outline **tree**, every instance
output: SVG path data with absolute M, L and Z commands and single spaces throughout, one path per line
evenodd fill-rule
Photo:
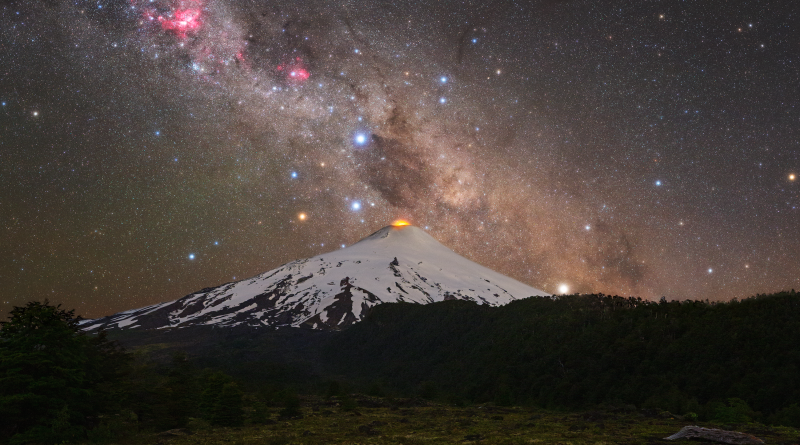
M 202 380 L 203 389 L 200 400 L 200 411 L 203 418 L 209 421 L 212 425 L 225 426 L 241 426 L 244 420 L 243 401 L 243 396 L 242 392 L 230 376 L 220 371 L 207 373 Z
M 214 425 L 235 427 L 243 425 L 244 417 L 244 413 L 242 407 L 242 393 L 235 382 L 228 382 L 222 387 L 215 405 L 213 415 L 211 420 Z
M 165 385 L 162 389 L 165 399 L 162 407 L 166 412 L 161 413 L 160 424 L 167 429 L 185 427 L 196 409 L 198 398 L 198 386 L 194 368 L 185 353 L 180 352 L 173 354 L 172 363 Z
M 10 321 L 1 322 L 0 337 L 0 441 L 14 444 L 35 443 L 55 443 L 82 437 L 96 422 L 98 415 L 112 409 L 119 398 L 115 392 L 116 384 L 122 376 L 129 356 L 116 344 L 107 340 L 103 332 L 93 337 L 81 332 L 73 312 L 45 302 L 30 302 L 22 307 L 14 307 L 10 315 Z
M 225 385 L 232 382 L 232 378 L 226 374 L 220 371 L 216 371 L 205 375 L 202 380 L 202 385 L 203 389 L 201 395 L 199 408 L 200 408 L 201 417 L 209 421 L 213 421 L 216 407 L 223 389 Z

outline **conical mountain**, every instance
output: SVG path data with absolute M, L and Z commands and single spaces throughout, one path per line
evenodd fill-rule
M 417 227 L 407 226 L 387 226 L 346 248 L 306 259 L 297 260 L 251 278 L 201 290 L 174 301 L 123 312 L 102 318 L 83 322 L 84 330 L 126 328 L 150 329 L 202 325 L 231 326 L 301 326 L 319 329 L 338 329 L 359 321 L 367 309 L 380 303 L 404 301 L 423 304 L 451 299 L 463 299 L 493 306 L 502 305 L 517 299 L 548 294 L 484 267 L 457 254 Z

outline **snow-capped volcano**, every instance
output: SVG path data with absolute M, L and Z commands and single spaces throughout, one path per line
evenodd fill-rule
M 418 227 L 406 226 L 387 226 L 346 248 L 306 259 L 297 260 L 251 278 L 201 290 L 174 301 L 123 312 L 95 320 L 84 321 L 82 326 L 86 331 L 98 328 L 140 328 L 145 329 L 205 325 L 228 326 L 246 325 L 261 326 L 301 326 L 319 329 L 337 329 L 359 321 L 367 309 L 380 303 L 404 301 L 423 304 L 452 299 L 462 299 L 495 306 L 505 304 L 515 299 L 550 295 L 457 255 Z

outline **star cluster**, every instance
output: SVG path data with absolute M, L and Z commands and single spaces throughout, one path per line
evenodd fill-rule
M 799 11 L 788 3 L 733 4 L 729 2 L 552 1 L 524 2 L 378 2 L 182 0 L 13 1 L 0 5 L 0 289 L 0 312 L 31 299 L 50 298 L 91 317 L 174 299 L 199 289 L 258 274 L 288 261 L 341 248 L 400 218 L 423 228 L 461 255 L 548 292 L 600 292 L 656 299 L 724 299 L 800 287 L 800 181 L 800 115 L 797 46 L 792 30 Z

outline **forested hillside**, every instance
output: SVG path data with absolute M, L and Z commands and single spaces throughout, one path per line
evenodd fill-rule
M 534 404 L 547 407 L 578 407 L 596 404 L 627 404 L 664 409 L 674 413 L 713 412 L 742 403 L 737 398 L 765 416 L 799 417 L 800 387 L 800 295 L 793 291 L 726 303 L 646 301 L 599 295 L 569 296 L 558 298 L 530 298 L 495 309 L 457 300 L 423 306 L 403 303 L 377 306 L 365 320 L 329 340 L 324 357 L 335 372 L 366 384 L 408 393 L 415 391 L 444 399 L 473 402 L 493 401 L 499 404 Z

